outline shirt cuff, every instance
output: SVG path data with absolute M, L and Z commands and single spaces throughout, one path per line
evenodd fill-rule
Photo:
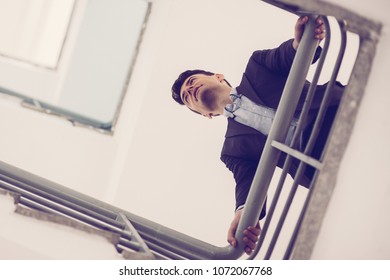
M 243 209 L 245 205 L 245 204 L 238 206 L 235 211 L 236 212 L 239 210 Z

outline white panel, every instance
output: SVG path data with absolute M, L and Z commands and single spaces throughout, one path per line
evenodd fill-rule
M 78 113 L 105 123 L 112 121 L 117 109 L 118 103 L 125 89 L 126 83 L 133 59 L 147 8 L 147 2 L 143 0 L 132 1 L 124 0 L 109 1 L 101 0 L 89 0 L 76 43 L 63 86 L 57 105 L 61 107 Z

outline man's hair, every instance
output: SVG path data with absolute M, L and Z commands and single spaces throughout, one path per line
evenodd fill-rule
M 191 76 L 197 74 L 202 74 L 210 76 L 214 75 L 214 73 L 208 71 L 196 69 L 197 70 L 189 70 L 182 72 L 174 83 L 171 90 L 172 92 L 172 97 L 175 101 L 181 105 L 184 105 L 184 103 L 182 99 L 181 100 L 180 91 L 182 86 L 186 79 Z

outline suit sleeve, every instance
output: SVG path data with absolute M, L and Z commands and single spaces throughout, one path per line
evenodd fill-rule
M 272 71 L 278 73 L 282 74 L 287 76 L 288 75 L 292 65 L 296 52 L 292 45 L 294 39 L 289 39 L 291 40 L 286 41 L 276 48 L 272 49 L 261 50 L 255 51 L 252 55 L 252 59 L 254 59 L 258 64 L 262 65 Z M 318 59 L 322 50 L 319 46 L 317 49 L 312 63 L 315 63 Z
M 229 156 L 222 156 L 221 159 L 226 165 L 229 170 L 233 173 L 236 184 L 235 194 L 236 204 L 236 210 L 240 206 L 245 204 L 257 167 L 258 163 L 257 161 L 245 160 Z M 265 203 L 261 212 L 259 219 L 263 219 L 266 214 L 266 203 Z

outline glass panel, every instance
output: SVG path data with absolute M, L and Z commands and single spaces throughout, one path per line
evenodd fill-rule
M 0 0 L 0 54 L 5 56 L 39 65 L 44 67 L 55 68 L 57 65 L 64 41 L 72 12 L 74 0 L 9 0 Z
M 108 130 L 112 127 L 118 113 L 118 109 L 126 88 L 135 58 L 138 44 L 150 6 L 146 0 L 117 0 L 112 2 L 104 0 L 14 0 L 0 0 L 0 56 L 4 56 L 0 60 L 0 91 L 24 98 L 25 105 L 62 115 L 75 122 Z M 40 67 L 29 67 L 19 63 L 14 59 L 24 61 Z
M 143 0 L 117 0 L 112 2 L 104 0 L 89 0 L 72 50 L 72 57 L 68 60 L 67 73 L 64 78 L 59 99 L 56 105 L 70 111 L 85 115 L 99 122 L 109 125 L 115 116 L 120 100 L 123 95 L 136 54 L 136 49 L 149 4 Z

